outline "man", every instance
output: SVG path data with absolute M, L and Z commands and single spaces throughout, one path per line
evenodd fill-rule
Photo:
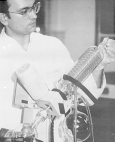
M 12 103 L 13 93 L 14 86 L 11 78 L 13 73 L 21 66 L 24 64 L 29 63 L 34 66 L 38 73 L 43 83 L 47 86 L 48 90 L 52 93 L 51 89 L 55 88 L 56 83 L 63 75 L 66 71 L 72 67 L 74 63 L 71 58 L 65 46 L 57 39 L 53 37 L 45 36 L 35 32 L 36 28 L 36 22 L 37 14 L 40 9 L 40 2 L 33 0 L 8 0 L 4 1 L 0 1 L 2 6 L 1 7 L 2 10 L 0 13 L 0 22 L 5 26 L 1 32 L 0 37 L 0 63 L 1 67 L 0 72 L 0 115 L 1 113 L 0 121 L 0 128 L 14 129 L 20 123 L 21 117 L 21 110 L 16 108 L 12 107 Z M 105 79 L 103 74 L 103 70 L 106 65 L 115 60 L 113 58 L 115 53 L 110 52 L 111 56 L 108 55 L 105 50 L 101 50 L 104 55 L 104 58 L 100 65 L 94 71 L 87 79 L 84 84 L 90 91 L 97 100 L 101 94 L 105 86 Z M 56 132 L 54 140 L 56 142 L 61 141 Z M 85 94 L 80 91 L 88 100 L 90 105 L 94 104 Z M 110 48 L 112 43 L 114 42 L 110 40 L 108 41 L 108 45 Z M 35 100 L 39 99 L 39 95 L 32 98 Z M 46 139 L 44 140 L 44 134 L 43 138 L 44 142 Z M 6 9 L 2 9 L 4 7 Z M 57 92 L 52 92 L 55 93 Z M 42 94 L 45 95 L 47 94 Z

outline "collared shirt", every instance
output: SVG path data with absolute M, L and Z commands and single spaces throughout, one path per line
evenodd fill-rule
M 68 51 L 61 41 L 54 37 L 43 35 L 39 33 L 32 33 L 30 36 L 30 42 L 27 51 L 25 51 L 22 47 L 16 40 L 12 38 L 5 34 L 4 29 L 3 29 L 0 35 L 0 67 L 1 65 L 0 74 L 0 115 L 1 113 L 0 122 L 0 127 L 11 129 L 13 129 L 20 123 L 21 117 L 21 109 L 16 108 L 12 106 L 13 92 L 14 88 L 14 84 L 11 78 L 12 78 L 12 74 L 21 66 L 26 63 L 29 63 L 33 65 L 36 69 L 45 83 L 46 83 L 49 89 L 50 90 L 54 88 L 55 87 L 55 83 L 60 79 L 67 70 L 71 69 L 71 68 L 74 64 L 73 60 L 72 60 Z M 105 86 L 105 82 L 104 80 L 101 88 L 97 88 L 96 84 L 93 78 L 92 74 L 91 74 L 84 83 L 84 84 L 93 94 L 97 99 L 101 94 Z M 82 94 L 83 92 L 80 90 L 78 91 Z

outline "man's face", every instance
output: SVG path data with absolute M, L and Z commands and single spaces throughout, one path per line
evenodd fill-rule
M 6 27 L 6 32 L 7 32 L 23 35 L 29 34 L 34 31 L 35 31 L 36 27 L 36 19 L 37 17 L 35 13 L 34 12 L 33 10 L 31 18 L 28 18 L 25 20 L 22 15 L 18 14 L 15 13 L 19 12 L 23 11 L 23 9 L 27 7 L 28 8 L 33 6 L 35 2 L 35 0 L 7 0 L 9 5 L 10 5 L 8 10 L 9 12 L 10 18 L 8 18 L 8 25 Z M 10 12 L 14 12 L 14 13 L 10 13 Z

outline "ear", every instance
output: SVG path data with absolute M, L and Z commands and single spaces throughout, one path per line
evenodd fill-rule
M 7 14 L 1 13 L 0 14 L 0 22 L 5 26 L 9 25 L 8 24 L 8 20 L 7 22 L 8 19 L 6 15 Z

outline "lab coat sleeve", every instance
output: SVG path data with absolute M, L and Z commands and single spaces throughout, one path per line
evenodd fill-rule
M 103 74 L 103 79 L 102 83 L 101 88 L 97 88 L 97 86 L 92 74 L 90 75 L 89 76 L 83 83 L 84 86 L 91 92 L 94 97 L 98 100 L 98 99 L 101 95 L 102 94 L 104 89 L 106 85 L 106 81 L 105 74 Z M 94 105 L 94 102 L 86 95 L 88 94 L 86 94 L 79 88 L 77 92 L 78 92 L 78 94 L 82 96 L 85 100 L 87 103 L 87 104 L 91 106 L 92 105 Z

